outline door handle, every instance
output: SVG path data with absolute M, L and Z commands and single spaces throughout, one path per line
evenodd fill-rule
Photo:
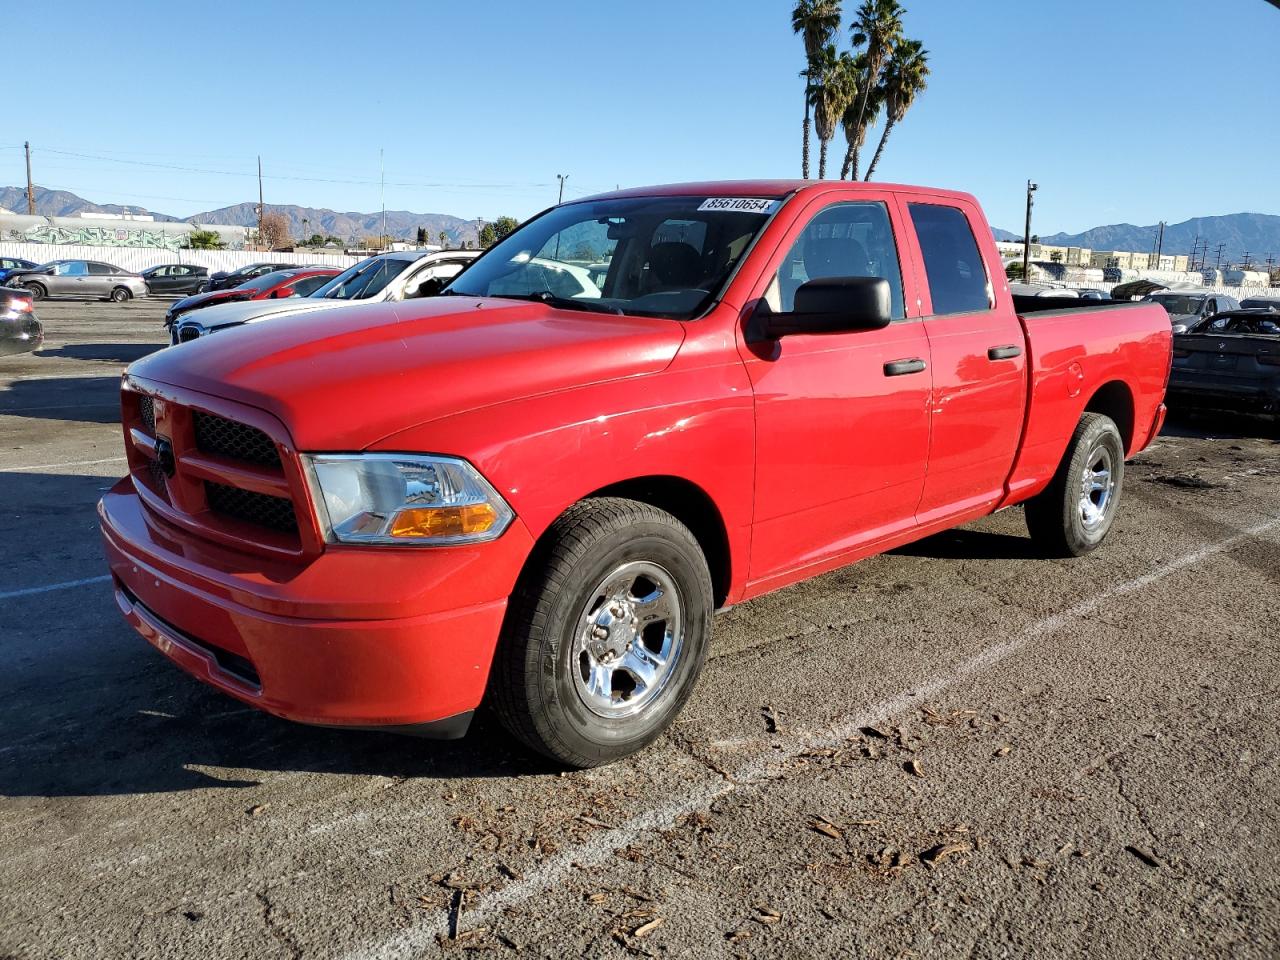
M 995 361 L 1015 358 L 1021 355 L 1022 351 L 1021 347 L 1016 345 L 1006 345 L 989 348 L 987 352 L 989 360 Z
M 906 375 L 924 371 L 927 365 L 923 359 L 913 358 L 884 363 L 884 375 L 889 377 Z

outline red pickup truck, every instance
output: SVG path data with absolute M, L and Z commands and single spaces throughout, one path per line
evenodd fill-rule
M 244 702 L 304 723 L 459 737 L 483 700 L 523 742 L 567 765 L 596 765 L 636 751 L 660 734 L 690 695 L 711 643 L 713 611 L 1022 502 L 1032 536 L 1051 554 L 1082 555 L 1101 543 L 1116 517 L 1125 462 L 1160 431 L 1171 358 L 1171 326 L 1159 305 L 1012 298 L 985 216 L 970 195 L 924 188 L 838 182 L 730 182 L 630 190 L 560 205 L 526 222 L 429 299 L 334 309 L 239 329 L 160 352 L 131 365 L 122 382 L 122 417 L 130 473 L 101 500 L 99 514 L 118 604 L 130 624 L 182 668 Z

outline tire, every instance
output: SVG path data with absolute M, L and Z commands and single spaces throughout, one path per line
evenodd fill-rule
M 1124 444 L 1116 424 L 1107 416 L 1086 412 L 1078 424 L 1062 462 L 1049 487 L 1025 504 L 1026 521 L 1032 539 L 1047 555 L 1059 557 L 1079 557 L 1094 551 L 1105 539 L 1113 524 L 1121 498 L 1124 470 Z
M 672 515 L 647 504 L 619 498 L 593 498 L 574 505 L 554 523 L 534 552 L 511 599 L 490 678 L 488 699 L 506 728 L 528 747 L 566 766 L 584 768 L 609 763 L 643 749 L 668 727 L 692 692 L 706 656 L 712 628 L 713 590 L 706 558 L 691 531 Z
M 203 293 L 207 291 L 207 283 L 202 282 L 196 286 L 193 295 L 197 295 Z
M 33 282 L 24 285 L 26 290 L 31 293 L 33 300 L 39 301 L 47 298 L 47 290 L 42 284 Z
M 126 287 L 116 287 L 111 291 L 110 298 L 113 302 L 120 303 L 126 302 L 132 298 L 132 293 Z

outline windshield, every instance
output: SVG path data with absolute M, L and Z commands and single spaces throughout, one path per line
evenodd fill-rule
M 396 257 L 373 257 L 360 262 L 341 273 L 312 293 L 310 297 L 347 300 L 366 299 L 382 291 L 392 279 L 411 265 L 414 261 Z
M 607 199 L 562 205 L 517 229 L 461 274 L 445 289 L 444 294 L 539 300 L 570 309 L 683 319 L 696 317 L 715 298 L 748 247 L 782 202 L 776 199 L 728 199 L 694 196 Z
M 1186 315 L 1199 313 L 1204 298 L 1193 296 L 1154 296 L 1149 298 L 1162 306 L 1172 315 Z

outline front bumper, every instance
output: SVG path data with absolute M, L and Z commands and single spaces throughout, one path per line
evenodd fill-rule
M 99 518 L 118 605 L 127 621 L 150 643 L 189 673 L 237 699 L 281 717 L 308 724 L 366 728 L 391 728 L 430 735 L 461 736 L 470 713 L 482 699 L 508 596 L 533 543 L 519 520 L 493 543 L 451 548 L 334 548 L 305 563 L 287 563 L 235 551 L 196 538 L 150 515 L 125 477 L 99 503 Z

